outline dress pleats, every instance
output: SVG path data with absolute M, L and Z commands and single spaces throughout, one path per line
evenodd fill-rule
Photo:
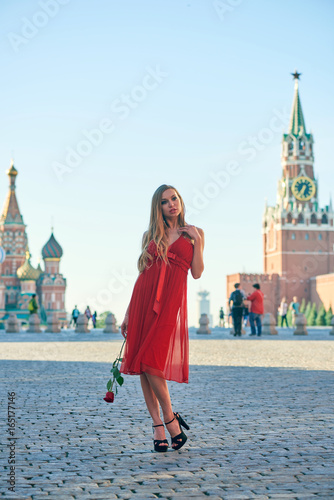
M 168 263 L 164 262 L 157 254 L 156 244 L 152 239 L 147 250 L 153 257 L 153 262 L 139 275 L 134 287 L 129 306 L 129 318 L 126 343 L 120 371 L 125 374 L 140 374 L 144 372 L 181 383 L 188 383 L 189 375 L 189 350 L 187 308 L 187 275 L 191 265 L 193 254 L 193 245 L 189 239 L 182 235 L 168 247 Z

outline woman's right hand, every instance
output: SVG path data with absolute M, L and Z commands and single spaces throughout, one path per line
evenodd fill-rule
M 126 338 L 127 334 L 128 322 L 129 319 L 127 315 L 125 315 L 125 317 L 121 325 L 121 333 L 124 338 Z

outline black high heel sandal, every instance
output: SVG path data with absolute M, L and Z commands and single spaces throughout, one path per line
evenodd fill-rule
M 166 452 L 168 449 L 168 443 L 167 439 L 163 439 L 165 440 L 154 440 L 154 450 L 157 452 Z M 163 426 L 163 424 L 159 424 L 157 425 L 152 425 L 153 428 Z M 166 446 L 162 446 L 162 443 L 166 444 L 164 445 Z M 153 431 L 154 433 L 154 428 Z
M 175 450 L 181 449 L 180 448 L 186 443 L 187 439 L 187 438 L 186 434 L 182 431 L 181 426 L 188 430 L 190 429 L 186 422 L 184 420 L 179 414 L 174 412 L 174 418 L 170 421 L 164 424 L 167 425 L 173 422 L 176 418 L 179 424 L 180 430 L 181 432 L 177 435 L 171 438 L 172 445 L 175 444 L 177 445 L 171 447 Z

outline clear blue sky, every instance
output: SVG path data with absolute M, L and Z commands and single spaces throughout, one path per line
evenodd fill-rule
M 217 11 L 219 2 L 199 0 L 85 1 L 74 0 L 4 1 L 0 6 L 1 19 L 0 46 L 2 66 L 1 81 L 0 204 L 6 197 L 8 180 L 5 173 L 13 153 L 17 171 L 17 196 L 27 229 L 33 265 L 36 265 L 42 247 L 49 237 L 53 216 L 56 237 L 64 249 L 61 270 L 67 280 L 66 306 L 70 311 L 76 302 L 84 307 L 88 302 L 100 312 L 109 309 L 121 321 L 131 295 L 142 234 L 147 227 L 152 193 L 162 183 L 174 184 L 183 195 L 189 213 L 188 222 L 203 228 L 206 234 L 205 271 L 200 280 L 188 279 L 190 325 L 198 323 L 196 291 L 207 289 L 211 294 L 211 311 L 216 319 L 220 306 L 225 304 L 226 275 L 237 271 L 262 272 L 262 248 L 261 221 L 265 198 L 275 203 L 277 181 L 281 175 L 280 144 L 292 103 L 293 83 L 290 73 L 296 68 L 301 72 L 300 93 L 307 129 L 313 132 L 315 140 L 315 170 L 319 178 L 321 204 L 326 204 L 334 187 L 333 175 L 334 53 L 334 3 L 329 0 L 266 1 L 262 0 L 222 0 L 223 10 Z M 225 186 L 212 179 L 225 176 L 232 163 L 237 166 Z M 80 149 L 76 167 L 66 162 L 67 152 Z M 104 131 L 94 135 L 95 145 L 87 145 L 87 135 L 102 125 Z M 248 145 L 256 137 L 256 147 Z

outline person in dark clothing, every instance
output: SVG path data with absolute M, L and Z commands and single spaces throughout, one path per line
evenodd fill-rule
M 76 326 L 78 317 L 80 313 L 77 307 L 77 305 L 75 305 L 75 307 L 72 312 L 72 319 L 74 327 Z
M 249 309 L 248 305 L 244 305 L 243 314 L 243 323 L 244 327 L 246 327 L 248 322 L 249 316 Z
M 31 315 L 37 313 L 38 309 L 38 305 L 36 299 L 36 294 L 33 294 L 31 299 L 30 300 L 28 305 L 28 309 Z
M 224 319 L 225 315 L 224 312 L 223 307 L 220 308 L 219 319 L 219 327 L 224 326 Z
M 229 300 L 229 306 L 231 309 L 231 302 L 233 303 L 231 311 L 232 312 L 232 316 L 234 328 L 234 336 L 241 336 L 242 326 L 242 321 L 244 305 L 244 301 L 246 298 L 244 291 L 240 289 L 240 283 L 237 283 L 234 285 L 235 289 L 231 294 Z

